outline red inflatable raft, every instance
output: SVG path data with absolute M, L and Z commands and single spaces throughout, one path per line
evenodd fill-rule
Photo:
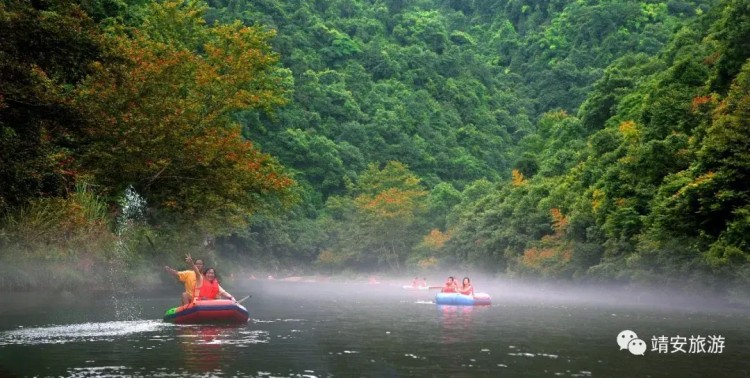
M 170 309 L 166 311 L 163 321 L 179 324 L 225 323 L 246 323 L 249 318 L 248 310 L 240 304 L 230 300 L 221 299 L 219 300 L 208 300 L 196 301 L 190 304 Z

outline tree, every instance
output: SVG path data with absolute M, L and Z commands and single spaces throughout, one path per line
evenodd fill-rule
M 361 236 L 361 245 L 359 249 L 365 253 L 375 255 L 378 261 L 386 263 L 390 268 L 399 269 L 407 254 L 422 234 L 415 229 L 417 217 L 421 215 L 426 209 L 426 205 L 423 201 L 427 194 L 420 184 L 420 180 L 401 163 L 393 161 L 387 163 L 382 170 L 375 164 L 370 164 L 367 169 L 360 177 L 353 191 L 356 195 L 355 200 Z
M 0 67 L 0 183 L 0 212 L 13 211 L 33 200 L 42 197 L 61 197 L 73 191 L 80 168 L 74 153 L 83 131 L 90 123 L 83 108 L 70 100 L 71 89 L 81 85 L 85 78 L 95 72 L 97 66 L 114 64 L 122 59 L 112 42 L 80 8 L 68 2 L 41 2 L 12 1 L 0 3 Z
M 732 85 L 727 97 L 717 106 L 703 142 L 699 147 L 696 158 L 688 169 L 669 176 L 655 201 L 654 223 L 663 234 L 672 236 L 697 232 L 710 247 L 708 255 L 711 262 L 718 265 L 729 263 L 746 263 L 750 257 L 745 252 L 750 244 L 747 232 L 750 203 L 750 169 L 748 165 L 750 158 L 750 131 L 747 126 L 750 119 L 750 65 L 746 63 Z
M 87 116 L 95 123 L 87 128 L 79 152 L 82 165 L 95 181 L 112 195 L 132 184 L 164 220 L 194 224 L 204 231 L 224 232 L 247 224 L 247 216 L 267 206 L 289 203 L 292 199 L 290 188 L 293 182 L 275 160 L 257 150 L 251 142 L 242 138 L 239 125 L 233 121 L 233 115 L 239 110 L 258 109 L 269 111 L 286 101 L 287 72 L 276 65 L 278 58 L 270 49 L 268 41 L 272 34 L 255 27 L 244 27 L 239 24 L 206 26 L 201 17 L 204 9 L 196 2 L 167 1 L 150 5 L 144 17 L 144 29 L 118 33 L 118 46 L 128 60 L 114 69 L 100 64 L 76 92 L 75 104 L 87 110 Z

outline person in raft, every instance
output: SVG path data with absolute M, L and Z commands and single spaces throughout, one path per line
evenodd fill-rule
M 423 278 L 420 284 L 421 287 L 428 287 L 428 285 L 426 279 L 427 278 Z
M 182 306 L 192 302 L 196 284 L 197 276 L 194 269 L 181 271 L 178 271 L 168 266 L 164 266 L 166 271 L 176 276 L 180 281 L 184 283 L 185 290 L 181 296 Z M 187 254 L 185 261 L 189 263 L 192 266 L 196 266 L 199 270 L 203 269 L 204 263 L 202 259 L 195 259 L 194 265 L 191 257 Z
M 442 287 L 441 292 L 444 293 L 453 293 L 457 292 L 457 286 L 455 280 L 453 276 L 449 276 L 444 286 Z
M 465 295 L 469 295 L 473 296 L 474 294 L 474 290 L 470 280 L 468 277 L 464 277 L 462 283 L 462 285 L 458 290 L 459 293 Z
M 415 277 L 411 285 L 413 287 L 418 287 L 419 285 L 419 281 L 418 277 Z
M 194 300 L 212 300 L 222 298 L 230 299 L 234 302 L 236 302 L 235 298 L 221 287 L 218 280 L 216 278 L 216 272 L 214 268 L 207 268 L 201 273 L 197 265 L 193 265 L 198 278 L 196 282 Z

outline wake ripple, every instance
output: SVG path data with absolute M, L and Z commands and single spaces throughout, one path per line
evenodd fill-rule
M 118 337 L 131 334 L 154 332 L 166 327 L 170 327 L 173 325 L 154 320 L 138 320 L 134 321 L 116 321 L 100 323 L 87 323 L 31 328 L 21 328 L 0 333 L 0 346 L 7 345 L 29 345 L 52 344 L 62 344 L 74 342 L 101 341 L 110 341 Z

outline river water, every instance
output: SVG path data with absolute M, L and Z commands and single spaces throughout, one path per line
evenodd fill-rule
M 506 286 L 476 288 L 493 296 L 493 305 L 484 307 L 437 306 L 433 302 L 435 292 L 406 290 L 397 284 L 361 284 L 249 281 L 246 286 L 227 287 L 238 297 L 253 295 L 245 303 L 252 319 L 242 326 L 181 326 L 161 322 L 165 310 L 176 305 L 179 287 L 170 293 L 151 293 L 138 298 L 123 296 L 87 296 L 3 295 L 0 299 L 0 376 L 145 376 L 152 377 L 205 376 L 302 377 L 410 377 L 435 376 L 458 377 L 507 376 L 619 377 L 662 376 L 750 377 L 750 311 L 686 303 L 674 305 L 659 300 L 583 292 L 558 288 L 520 290 Z M 632 330 L 643 343 L 645 351 L 621 349 L 616 339 L 623 330 Z

